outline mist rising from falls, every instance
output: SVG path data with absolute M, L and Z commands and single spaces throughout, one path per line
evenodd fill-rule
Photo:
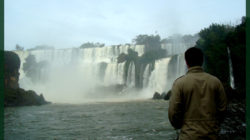
M 181 54 L 183 54 L 185 51 L 186 50 L 192 46 L 184 44 L 185 43 L 166 43 L 168 44 L 164 44 L 163 43 L 162 48 L 167 50 L 167 55 L 171 56 Z
M 38 94 L 42 93 L 47 100 L 54 102 L 78 102 L 80 103 L 87 100 L 108 100 L 118 98 L 132 99 L 151 98 L 156 91 L 160 93 L 168 91 L 171 87 L 174 80 L 186 72 L 186 67 L 184 61 L 183 53 L 188 47 L 184 45 L 179 47 L 179 50 L 172 48 L 176 46 L 169 47 L 165 47 L 168 57 L 157 60 L 153 63 L 150 63 L 141 68 L 141 78 L 139 78 L 139 82 L 143 84 L 141 89 L 136 88 L 136 82 L 138 82 L 138 73 L 136 76 L 136 64 L 132 61 L 126 64 L 126 62 L 118 63 L 116 58 L 123 53 L 127 54 L 129 48 L 137 52 L 139 57 L 144 54 L 144 45 L 125 45 L 123 46 L 108 46 L 100 48 L 89 48 L 81 49 L 77 48 L 44 50 L 22 51 L 16 51 L 21 60 L 20 77 L 20 88 L 35 90 Z M 33 81 L 23 72 L 23 66 L 26 58 L 30 55 L 34 55 L 37 62 L 47 61 L 47 66 L 39 70 L 37 81 Z

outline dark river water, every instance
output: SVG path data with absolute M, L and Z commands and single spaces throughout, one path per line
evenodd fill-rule
M 4 136 L 5 140 L 79 140 L 164 140 L 172 140 L 176 138 L 176 131 L 171 126 L 168 120 L 168 116 L 167 112 L 168 108 L 168 102 L 163 100 L 159 101 L 151 100 L 144 100 L 140 101 L 112 102 L 102 102 L 78 104 L 53 104 L 40 106 L 20 107 L 13 107 L 5 108 L 4 114 L 5 118 L 4 123 Z

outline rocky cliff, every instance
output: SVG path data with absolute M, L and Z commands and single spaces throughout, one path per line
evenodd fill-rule
M 18 84 L 19 78 L 19 70 L 21 61 L 17 54 L 16 54 L 13 52 L 9 51 L 5 51 L 4 54 L 4 67 L 5 65 L 4 72 L 4 105 L 5 107 L 14 106 L 36 105 L 40 105 L 49 103 L 44 98 L 42 94 L 41 95 L 37 95 L 34 91 L 30 90 L 27 91 L 19 87 L 19 82 Z

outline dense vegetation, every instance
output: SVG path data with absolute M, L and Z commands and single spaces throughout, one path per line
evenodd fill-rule
M 39 45 L 33 48 L 28 49 L 28 51 L 39 50 L 53 50 L 54 48 L 55 47 L 44 45 Z
M 97 43 L 99 42 L 95 43 L 87 42 L 88 43 L 83 43 L 80 47 L 81 49 L 86 48 L 92 48 L 99 47 L 103 47 L 106 45 L 103 43 Z
M 200 31 L 199 36 L 200 34 L 200 39 L 196 42 L 196 47 L 201 48 L 205 54 L 205 63 L 204 67 L 207 72 L 213 74 L 221 80 L 225 86 L 229 86 L 230 79 L 229 74 L 229 60 L 228 49 L 230 50 L 233 70 L 233 75 L 235 79 L 235 88 L 241 91 L 241 95 L 245 95 L 245 75 L 246 53 L 245 55 L 246 47 L 246 29 L 245 31 L 246 26 L 246 22 L 245 18 L 242 18 L 242 23 L 236 26 L 223 25 L 217 24 L 213 24 L 206 28 Z
M 25 50 L 24 49 L 24 47 L 19 46 L 21 45 L 16 44 L 16 48 L 15 46 L 16 50 L 21 51 Z
M 147 35 L 143 34 L 145 35 L 140 35 L 136 36 L 135 40 L 134 38 L 132 42 L 136 43 L 134 44 L 137 45 L 144 45 L 145 47 L 145 52 L 148 52 L 152 50 L 156 50 L 161 49 L 161 37 L 158 35 Z
M 233 67 L 233 72 L 235 84 L 236 89 L 239 90 L 243 89 L 242 90 L 241 92 L 245 94 L 242 95 L 245 95 L 246 87 L 245 88 L 246 82 L 246 19 L 244 18 L 242 18 L 242 23 L 234 28 L 234 31 L 229 32 L 228 36 L 227 34 L 227 39 L 226 41 L 229 48 L 231 52 L 231 55 Z
M 19 75 L 18 68 L 19 70 L 21 62 L 17 54 L 14 53 L 9 51 L 5 51 L 4 53 L 4 57 L 5 71 L 4 70 L 5 77 L 7 77 L 15 75 L 15 77 Z

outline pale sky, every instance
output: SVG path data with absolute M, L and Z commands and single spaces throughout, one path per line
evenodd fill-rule
M 246 0 L 5 0 L 5 50 L 14 50 L 17 43 L 26 49 L 34 47 L 38 45 L 48 45 L 57 48 L 66 48 L 77 47 L 86 42 L 99 42 L 108 45 L 113 45 L 129 43 L 139 34 L 153 34 L 158 33 L 163 39 L 174 34 L 194 34 L 214 23 L 226 24 L 230 23 L 232 24 L 239 23 L 242 16 L 245 16 L 246 6 Z

